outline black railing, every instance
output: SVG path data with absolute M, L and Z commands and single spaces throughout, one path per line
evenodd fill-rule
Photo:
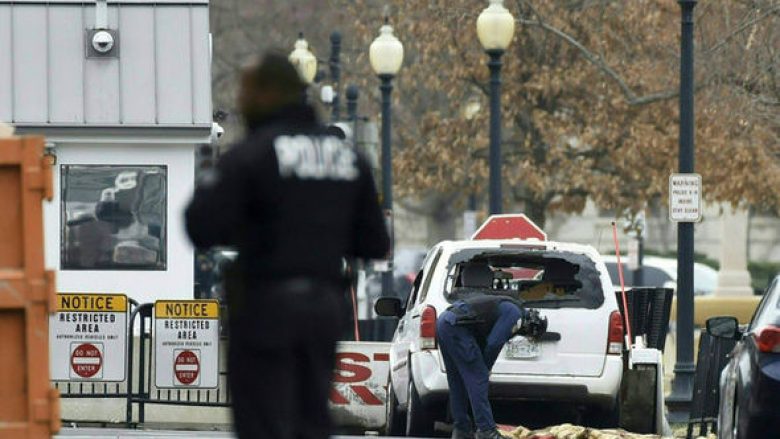
M 155 404 L 206 407 L 229 407 L 231 403 L 225 363 L 220 357 L 219 382 L 216 389 L 158 389 L 153 384 L 153 360 L 154 340 L 153 317 L 154 303 L 140 304 L 129 298 L 131 306 L 128 320 L 126 378 L 123 382 L 71 382 L 59 381 L 52 383 L 60 392 L 61 398 L 109 398 L 125 400 L 125 423 L 129 426 L 145 422 L 146 405 Z M 220 338 L 221 345 L 228 339 L 223 334 Z M 136 420 L 134 420 L 134 406 L 138 407 Z M 222 308 L 220 316 L 226 315 Z
M 717 423 L 719 410 L 720 392 L 719 382 L 721 373 L 730 360 L 729 356 L 736 344 L 736 340 L 714 337 L 703 331 L 700 336 L 697 366 L 696 366 L 690 416 L 688 423 L 686 438 L 692 439 L 694 427 L 698 426 L 699 430 L 698 436 L 708 436 L 708 426 L 713 433 L 717 433 Z
M 130 374 L 130 366 L 131 362 L 128 359 L 128 366 L 127 374 L 125 381 L 117 382 L 80 382 L 58 381 L 53 382 L 54 387 L 60 392 L 60 397 L 65 398 L 126 398 L 129 396 L 128 385 Z M 139 306 L 138 302 L 132 299 L 128 298 L 131 314 L 135 312 Z M 132 340 L 132 334 L 128 331 L 128 345 L 131 346 Z M 127 358 L 131 359 L 130 354 Z
M 134 376 L 132 366 L 133 361 L 132 354 L 128 355 L 128 388 L 132 390 L 127 394 L 126 423 L 130 425 L 133 421 L 133 404 L 138 405 L 138 423 L 145 423 L 145 408 L 147 404 L 156 404 L 207 407 L 229 407 L 231 403 L 226 368 L 219 368 L 219 382 L 216 389 L 159 389 L 154 386 L 152 380 L 154 336 L 152 320 L 154 304 L 144 304 L 137 308 L 131 316 L 129 324 L 130 332 L 134 331 L 136 318 L 139 318 L 139 336 L 137 385 L 134 381 Z M 132 336 L 129 343 L 129 353 L 135 353 Z M 220 343 L 224 344 L 226 337 L 220 337 Z M 219 361 L 220 366 L 224 365 L 224 361 Z

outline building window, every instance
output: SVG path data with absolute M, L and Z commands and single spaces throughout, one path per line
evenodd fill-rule
M 166 216 L 167 192 L 167 167 L 161 166 L 61 165 L 61 270 L 166 270 L 167 220 Z

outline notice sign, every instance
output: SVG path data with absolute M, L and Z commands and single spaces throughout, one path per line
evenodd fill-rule
M 155 301 L 155 324 L 154 328 L 155 350 L 155 386 L 159 388 L 217 388 L 219 381 L 219 306 L 217 301 L 207 300 L 193 300 L 189 301 Z
M 669 216 L 671 221 L 678 222 L 697 222 L 701 220 L 702 214 L 702 180 L 700 174 L 671 174 L 669 181 Z
M 63 293 L 57 295 L 56 312 L 50 317 L 49 332 L 50 356 L 50 375 L 52 380 L 59 381 L 83 380 L 90 381 L 123 381 L 125 377 L 125 369 L 127 361 L 127 327 L 128 301 L 126 295 L 110 294 Z

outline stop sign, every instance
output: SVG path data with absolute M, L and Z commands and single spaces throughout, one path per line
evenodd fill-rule
M 488 239 L 536 239 L 544 241 L 547 239 L 546 233 L 534 223 L 525 214 L 506 214 L 502 215 L 491 215 L 475 233 L 472 237 L 473 240 Z

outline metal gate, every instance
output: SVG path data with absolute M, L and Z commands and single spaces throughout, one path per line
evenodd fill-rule
M 146 405 L 155 404 L 203 407 L 227 407 L 231 405 L 225 362 L 220 359 L 219 384 L 216 389 L 157 389 L 153 383 L 153 368 L 154 334 L 152 320 L 154 307 L 153 303 L 140 304 L 128 298 L 130 305 L 130 317 L 128 321 L 126 379 L 122 382 L 54 382 L 54 386 L 59 390 L 62 398 L 105 399 L 122 399 L 125 403 L 125 424 L 129 426 L 146 422 Z M 220 336 L 220 343 L 224 344 L 227 340 L 226 336 Z M 219 314 L 224 317 L 224 311 Z

